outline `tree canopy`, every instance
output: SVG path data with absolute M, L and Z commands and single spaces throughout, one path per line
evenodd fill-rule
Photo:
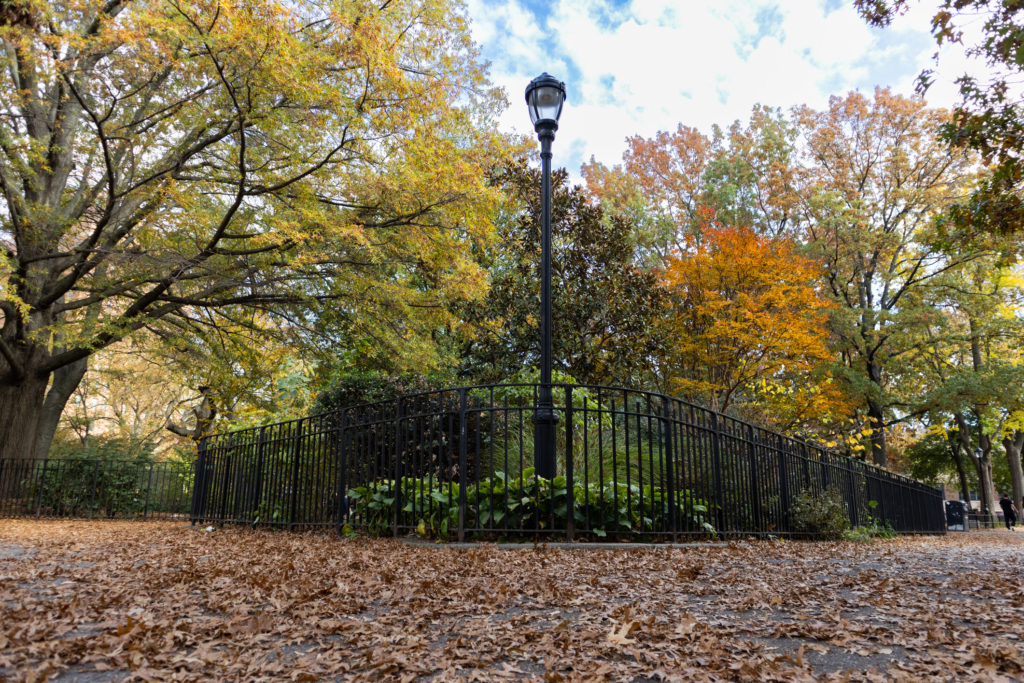
M 45 403 L 62 408 L 89 356 L 142 330 L 170 339 L 208 334 L 213 328 L 315 330 L 329 312 L 343 326 L 358 329 L 385 347 L 419 349 L 417 338 L 435 327 L 450 302 L 480 295 L 486 279 L 467 247 L 490 238 L 496 195 L 484 173 L 510 142 L 493 131 L 493 120 L 504 104 L 503 94 L 489 84 L 460 6 L 445 0 L 412 0 L 392 3 L 260 0 L 244 3 L 71 0 L 45 3 L 30 0 L 4 4 L 0 128 L 0 245 L 0 312 L 0 456 L 31 456 Z

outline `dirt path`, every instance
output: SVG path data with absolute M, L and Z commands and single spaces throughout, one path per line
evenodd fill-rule
M 753 542 L 681 549 L 582 550 L 421 547 L 385 540 L 341 540 L 325 535 L 240 530 L 188 531 L 178 524 L 142 523 L 27 522 L 0 520 L 0 681 L 241 680 L 450 681 L 454 680 L 779 681 L 1024 681 L 1024 533 L 991 532 L 904 539 L 873 544 Z

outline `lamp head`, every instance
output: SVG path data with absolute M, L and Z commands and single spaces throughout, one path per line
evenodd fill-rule
M 538 131 L 542 128 L 557 130 L 558 122 L 566 96 L 565 84 L 546 73 L 532 80 L 526 90 L 526 98 L 532 123 Z

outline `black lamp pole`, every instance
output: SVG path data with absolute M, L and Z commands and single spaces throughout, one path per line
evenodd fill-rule
M 557 425 L 559 418 L 553 403 L 552 388 L 552 320 L 551 297 L 551 149 L 565 97 L 565 87 L 563 83 L 545 73 L 531 82 L 526 91 L 526 97 L 533 123 L 541 145 L 542 177 L 542 269 L 540 322 L 541 326 L 541 385 L 535 413 L 535 448 L 534 463 L 536 476 L 552 480 L 556 474 L 555 442 Z

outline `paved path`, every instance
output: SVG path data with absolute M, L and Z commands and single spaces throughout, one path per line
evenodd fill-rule
M 1020 628 L 1005 629 L 1007 624 L 1024 624 L 1024 536 L 998 531 L 903 539 L 866 545 L 843 543 L 752 542 L 659 547 L 457 547 L 239 529 L 191 532 L 171 524 L 0 521 L 0 680 L 112 681 L 133 680 L 412 680 L 825 681 L 1024 681 Z

